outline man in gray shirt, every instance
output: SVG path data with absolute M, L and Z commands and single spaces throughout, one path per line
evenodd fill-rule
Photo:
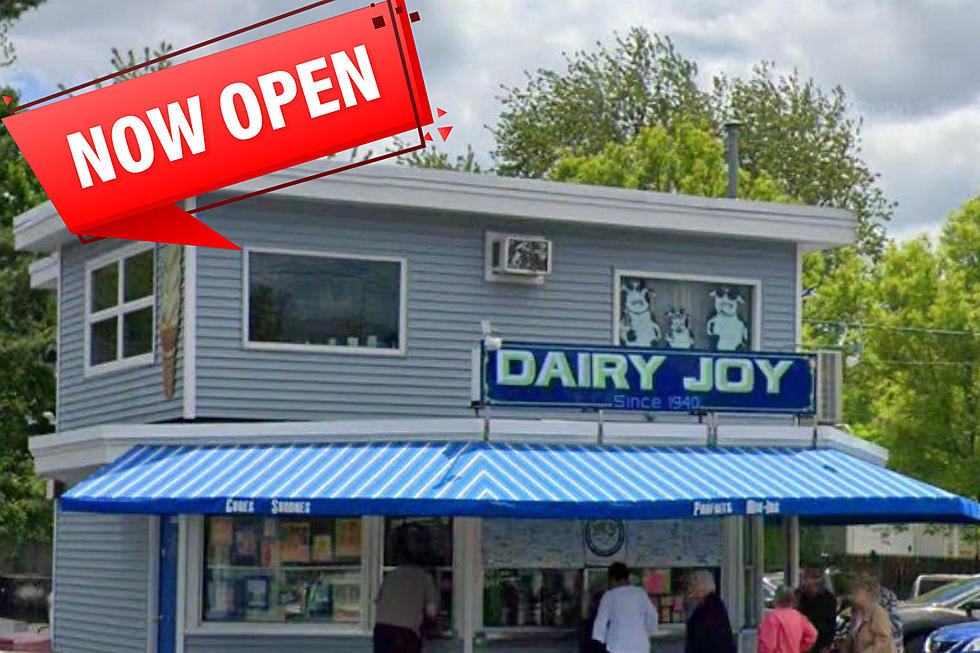
M 422 649 L 421 628 L 425 617 L 433 618 L 437 615 L 439 597 L 432 577 L 419 565 L 421 542 L 412 530 L 404 530 L 399 535 L 408 558 L 407 564 L 403 564 L 386 575 L 376 599 L 377 617 L 374 632 L 374 653 L 419 653 Z

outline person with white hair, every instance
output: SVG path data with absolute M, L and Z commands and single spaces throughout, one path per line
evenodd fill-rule
M 696 606 L 686 624 L 686 642 L 685 653 L 736 653 L 736 647 L 726 607 L 717 593 L 714 574 L 707 570 L 697 570 L 688 577 L 688 595 L 696 602 Z

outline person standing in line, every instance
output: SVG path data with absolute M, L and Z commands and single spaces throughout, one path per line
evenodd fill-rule
M 793 591 L 786 587 L 779 587 L 776 592 L 773 609 L 764 617 L 758 632 L 757 653 L 803 653 L 810 650 L 817 640 L 817 630 L 807 618 L 795 609 L 795 596 Z
M 696 606 L 686 624 L 686 640 L 685 653 L 737 653 L 735 642 L 726 607 L 721 599 L 717 595 L 714 576 L 709 570 L 699 570 L 692 573 L 688 586 L 688 594 L 696 602 Z
M 828 589 L 823 581 L 823 573 L 818 569 L 808 569 L 803 572 L 801 585 L 796 594 L 797 608 L 815 627 L 817 632 L 817 640 L 806 653 L 826 653 L 832 646 L 836 630 L 837 600 L 834 594 Z
M 878 580 L 871 576 L 861 576 L 855 581 L 851 595 L 851 618 L 848 633 L 841 646 L 841 653 L 895 653 L 891 622 L 887 611 L 880 604 Z
M 630 584 L 630 572 L 625 564 L 618 562 L 611 564 L 608 570 L 609 589 L 603 594 L 593 627 L 592 638 L 604 644 L 609 653 L 650 653 L 650 637 L 658 631 L 658 618 L 649 597 L 643 589 Z
M 421 653 L 423 646 L 421 628 L 426 617 L 433 619 L 437 614 L 439 597 L 433 579 L 420 565 L 424 549 L 417 532 L 403 528 L 399 533 L 400 549 L 405 552 L 407 561 L 386 575 L 376 599 L 377 617 L 373 637 L 374 653 Z

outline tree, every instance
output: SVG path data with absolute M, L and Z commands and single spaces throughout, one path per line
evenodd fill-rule
M 787 194 L 809 204 L 849 208 L 858 216 L 861 253 L 879 256 L 884 242 L 882 226 L 890 217 L 893 206 L 885 199 L 877 185 L 877 178 L 860 157 L 860 120 L 852 117 L 844 91 L 838 87 L 826 93 L 812 80 L 801 81 L 797 73 L 777 78 L 770 64 L 760 64 L 747 80 L 717 76 L 708 90 L 697 87 L 697 65 L 678 53 L 669 39 L 635 27 L 624 37 L 618 35 L 610 48 L 599 43 L 596 49 L 567 55 L 565 72 L 542 69 L 527 73 L 526 85 L 502 89 L 500 118 L 491 130 L 496 140 L 494 155 L 500 175 L 544 177 L 563 156 L 587 156 L 599 153 L 609 144 L 629 143 L 648 125 L 671 131 L 680 123 L 709 124 L 720 135 L 722 125 L 734 116 L 744 122 L 740 142 L 740 166 L 753 177 L 764 171 L 779 183 Z
M 642 129 L 636 137 L 625 143 L 610 143 L 598 154 L 582 156 L 569 156 L 559 160 L 548 175 L 555 180 L 666 192 L 675 192 L 712 197 L 723 197 L 727 191 L 728 170 L 724 158 L 724 144 L 710 129 L 687 122 L 678 122 L 671 131 L 659 126 L 649 126 Z M 765 201 L 790 201 L 788 197 L 768 174 L 761 172 L 754 177 L 744 170 L 739 170 L 739 182 L 745 196 Z
M 16 59 L 15 47 L 9 38 L 9 31 L 15 20 L 28 10 L 41 4 L 46 0 L 0 0 L 0 67 L 7 66 L 13 63 Z
M 481 167 L 477 161 L 472 146 L 468 145 L 465 154 L 459 155 L 453 160 L 444 152 L 428 148 L 411 152 L 396 159 L 398 165 L 408 165 L 412 167 L 447 170 L 477 173 L 482 172 Z M 400 149 L 404 148 L 404 144 L 396 140 L 396 147 Z
M 33 474 L 33 463 L 27 447 L 28 437 L 52 430 L 49 417 L 55 406 L 55 380 L 50 362 L 53 351 L 55 322 L 54 299 L 48 292 L 31 289 L 28 266 L 37 256 L 14 250 L 12 221 L 14 217 L 44 200 L 44 193 L 9 133 L 4 128 L 0 133 L 0 226 L 0 368 L 5 372 L 0 377 L 0 567 L 10 564 L 25 547 L 48 540 L 50 536 L 50 504 L 45 500 L 43 482 Z M 6 117 L 16 105 L 16 98 L 10 107 L 0 106 L 0 118 Z M 16 90 L 7 88 L 1 94 L 17 98 Z

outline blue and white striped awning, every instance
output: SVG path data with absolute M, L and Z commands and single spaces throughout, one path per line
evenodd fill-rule
M 61 497 L 63 510 L 160 514 L 222 514 L 226 513 L 340 515 L 453 515 L 457 516 L 656 519 L 755 514 L 796 515 L 815 521 L 857 523 L 918 521 L 937 522 L 980 522 L 980 504 L 835 450 L 776 448 L 720 448 L 557 445 L 474 442 L 364 442 L 289 446 L 137 446 Z

